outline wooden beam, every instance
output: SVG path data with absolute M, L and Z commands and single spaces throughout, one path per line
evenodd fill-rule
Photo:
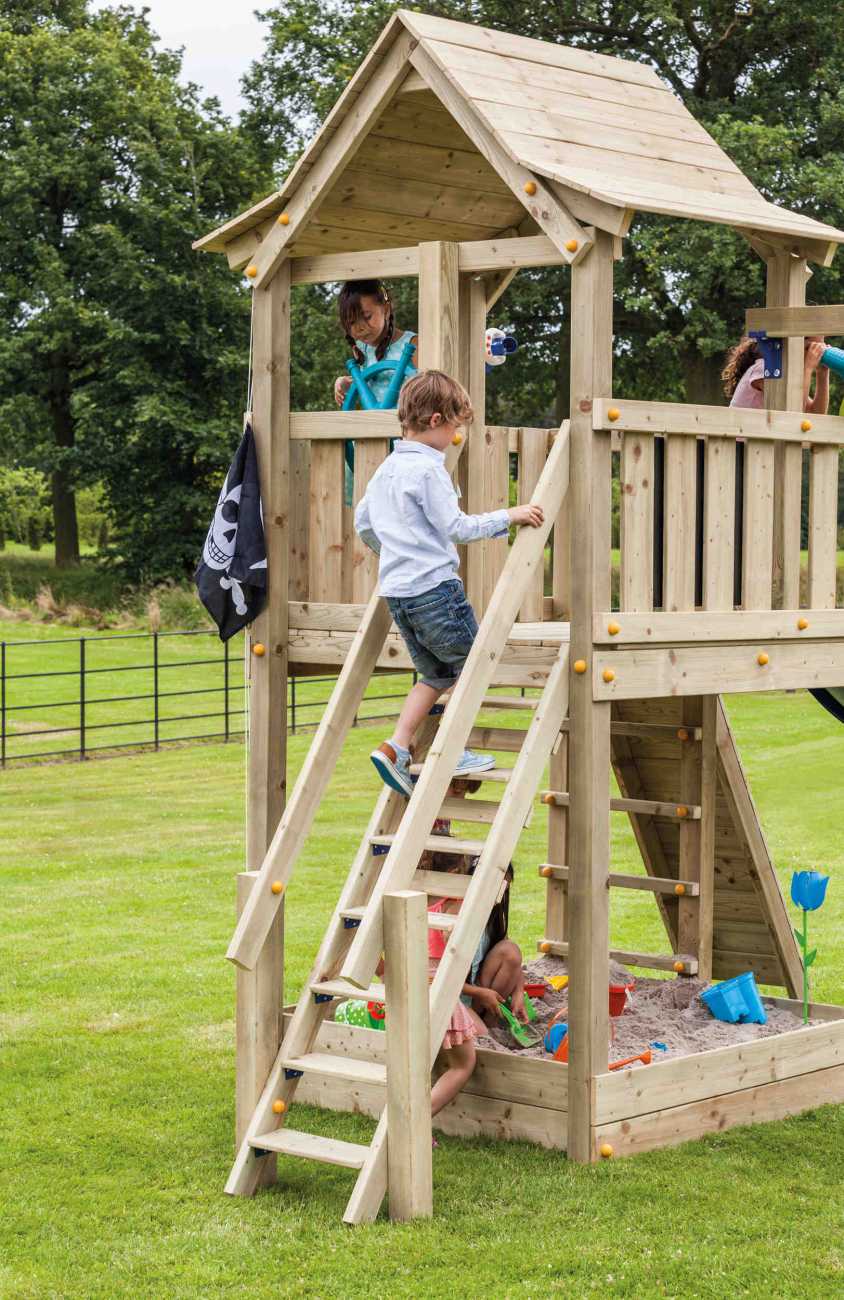
M 589 682 L 594 611 L 609 605 L 610 541 L 608 521 L 611 480 L 610 435 L 593 432 L 591 412 L 593 403 L 612 392 L 613 281 L 613 238 L 596 230 L 594 248 L 572 270 L 571 403 L 571 527 L 577 550 L 571 573 L 571 662 L 584 661 L 587 671 L 572 674 L 569 735 L 571 744 L 569 837 L 571 872 L 568 897 L 572 987 L 568 1011 L 572 1045 L 569 1068 L 569 1158 L 582 1162 L 592 1159 L 590 1134 L 593 1121 L 593 1076 L 604 1071 L 609 1049 L 608 1004 L 609 899 L 605 884 L 610 862 L 609 824 L 610 708 L 594 705 Z
M 499 238 L 485 241 L 461 241 L 458 245 L 458 263 L 460 272 L 477 274 L 534 267 L 565 265 L 568 259 L 545 233 L 531 236 Z
M 448 70 L 438 64 L 425 47 L 417 46 L 410 55 L 410 61 L 482 154 L 519 199 L 544 233 L 548 236 L 567 262 L 574 265 L 592 246 L 592 238 L 567 210 L 548 185 L 515 160 L 511 153 L 498 141 L 451 79 Z
M 694 881 L 670 877 L 660 877 L 609 873 L 607 880 L 608 887 L 628 889 L 675 896 L 678 896 L 678 886 L 688 895 L 694 897 L 699 895 L 699 885 Z M 544 878 L 566 882 L 570 879 L 570 868 L 543 863 L 538 869 L 538 874 Z
M 791 442 L 773 448 L 769 454 L 773 461 L 773 522 L 772 576 L 778 604 L 792 609 L 800 603 L 800 543 L 802 452 L 799 444 Z M 766 299 L 768 309 L 796 309 L 805 303 L 808 268 L 805 261 L 778 250 L 767 260 Z M 788 338 L 783 349 L 783 376 L 778 380 L 766 380 L 763 385 L 765 406 L 773 410 L 803 410 L 803 339 Z M 748 454 L 746 451 L 745 477 L 747 483 Z
M 290 412 L 290 439 L 305 439 L 311 441 L 329 441 L 368 439 L 381 439 L 401 436 L 395 411 L 357 411 L 343 412 L 337 409 L 317 412 Z
M 682 974 L 695 975 L 698 967 L 697 958 L 691 954 L 674 953 L 670 954 L 653 954 L 610 948 L 607 957 L 624 965 L 639 969 L 654 969 L 680 973 L 678 968 L 682 966 Z M 571 943 L 560 943 L 543 939 L 536 945 L 539 951 L 569 959 L 569 969 L 571 969 Z M 571 1004 L 576 986 L 573 977 L 569 990 L 569 1024 L 571 1024 Z M 604 1002 L 606 1003 L 608 976 L 604 983 Z M 569 1084 L 570 1090 L 572 1085 L 571 1062 L 569 1068 Z M 569 1158 L 578 1159 L 572 1153 L 569 1145 Z
M 264 610 L 251 624 L 245 646 L 250 684 L 250 727 L 247 778 L 247 869 L 258 869 L 286 804 L 286 716 L 288 651 L 287 602 L 289 582 L 289 506 L 290 284 L 287 270 L 271 291 L 254 304 L 253 405 L 253 428 L 260 483 L 267 554 L 267 600 Z M 251 646 L 261 642 L 268 652 L 262 656 L 251 655 Z
M 657 612 L 644 614 L 607 612 L 594 615 L 593 638 L 595 643 L 604 646 L 674 644 L 708 642 L 813 641 L 823 638 L 844 638 L 844 610 L 815 608 L 768 611 L 694 611 L 674 613 Z M 618 630 L 610 632 L 610 625 Z
M 253 1114 L 259 1101 L 282 1041 L 283 976 L 284 960 L 284 911 L 280 908 L 255 968 L 251 971 L 238 970 L 236 978 L 236 1095 L 235 1124 L 237 1149 L 243 1143 Z M 257 877 L 256 870 L 237 875 L 237 914 L 240 915 Z M 267 1186 L 275 1181 L 276 1162 L 273 1156 L 261 1163 L 258 1186 Z
M 636 401 L 620 398 L 595 400 L 592 413 L 593 429 L 598 430 L 620 430 L 624 432 L 647 432 L 699 436 L 770 440 L 787 442 L 844 445 L 844 419 L 837 416 L 806 415 L 798 410 L 782 411 Z M 800 429 L 805 420 L 810 421 L 811 431 Z M 610 420 L 609 411 L 617 411 L 618 415 Z
M 433 1215 L 431 1128 L 430 1039 L 427 943 L 427 896 L 422 892 L 405 891 L 384 895 L 385 986 L 386 1001 L 389 1008 L 386 1035 L 389 1212 L 392 1220 L 404 1221 Z
M 720 645 L 710 644 L 608 651 L 598 650 L 594 655 L 592 681 L 595 700 L 651 698 L 669 696 L 781 690 L 840 685 L 844 680 L 844 640 L 829 640 L 805 644 L 760 642 L 755 645 Z M 767 663 L 759 664 L 758 654 L 768 655 Z M 608 681 L 602 676 L 605 670 L 613 675 Z
M 609 803 L 610 811 L 663 818 L 680 821 L 695 821 L 700 819 L 700 806 L 692 803 L 682 803 L 652 800 L 611 797 Z M 542 801 L 560 807 L 571 808 L 571 797 L 567 792 L 547 791 L 542 796 Z
M 745 315 L 745 332 L 765 330 L 771 338 L 796 337 L 802 338 L 812 335 L 844 335 L 844 305 L 792 305 L 785 304 L 748 310 Z
M 399 31 L 393 44 L 351 105 L 299 186 L 286 202 L 287 224 L 276 224 L 254 256 L 258 274 L 252 279 L 255 289 L 266 288 L 281 262 L 289 254 L 288 247 L 306 227 L 310 218 L 340 173 L 361 145 L 373 123 L 386 106 L 407 73 L 408 59 L 417 42 L 404 31 Z

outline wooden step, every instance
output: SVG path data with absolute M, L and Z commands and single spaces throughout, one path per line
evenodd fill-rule
M 455 915 L 440 913 L 430 913 L 428 920 L 428 928 L 444 931 L 449 931 L 454 928 L 457 919 Z M 465 889 L 463 885 L 458 886 L 462 892 L 458 894 L 449 895 L 447 889 L 440 888 L 443 876 L 452 877 L 452 873 L 432 873 L 425 872 L 416 874 L 426 877 L 436 875 L 437 879 L 437 892 L 442 896 L 464 897 Z M 365 907 L 355 907 L 342 910 L 341 917 L 361 921 L 365 911 Z M 429 892 L 422 883 L 418 883 L 414 880 L 413 887 Z M 453 878 L 469 881 L 471 877 L 464 877 L 460 875 Z
M 491 824 L 497 814 L 499 806 L 498 802 L 471 798 L 446 798 L 441 806 L 439 816 L 451 820 Z
M 506 752 L 519 752 L 528 730 L 520 728 L 495 728 L 479 726 L 474 726 L 470 731 L 466 745 L 476 751 L 496 750 Z M 482 778 L 484 774 L 477 774 Z
M 534 710 L 539 702 L 539 697 L 534 698 L 517 696 L 499 696 L 491 695 L 484 698 L 480 706 L 482 710 L 500 709 L 505 710 Z
M 447 872 L 418 870 L 412 879 L 411 888 L 423 891 L 433 897 L 464 898 L 473 878 L 467 874 Z M 431 919 L 428 924 L 433 924 Z M 448 928 L 444 926 L 439 928 Z
M 368 1146 L 310 1134 L 284 1127 L 250 1139 L 250 1146 L 256 1149 L 309 1159 L 359 1170 L 363 1167 L 369 1151 Z
M 675 820 L 699 820 L 701 816 L 701 808 L 697 805 L 662 801 L 622 798 L 610 798 L 610 810 L 636 815 L 651 816 Z M 543 803 L 567 808 L 571 805 L 569 792 L 547 791 L 540 796 Z
M 510 767 L 497 767 L 480 773 L 474 774 L 470 779 L 485 782 L 508 782 L 511 778 L 513 769 Z M 411 764 L 410 771 L 412 775 L 419 775 L 422 770 L 423 764 Z
M 386 1084 L 386 1068 L 384 1064 L 369 1060 L 318 1052 L 311 1052 L 299 1057 L 284 1059 L 282 1063 L 285 1070 L 293 1070 L 356 1082 L 382 1084 Z
M 697 958 L 689 954 L 651 954 L 611 949 L 608 956 L 624 965 L 636 968 L 646 968 L 670 971 L 680 974 L 693 975 L 697 974 L 699 965 Z M 537 942 L 537 950 L 545 954 L 550 954 L 562 957 L 568 957 L 570 944 L 563 942 L 544 939 Z
M 423 850 L 473 856 L 479 856 L 484 846 L 484 841 L 469 840 L 433 835 L 426 838 L 423 844 Z M 390 834 L 371 836 L 370 843 L 375 846 L 391 846 L 397 836 Z
M 374 984 L 364 989 L 342 979 L 334 979 L 311 984 L 310 988 L 313 994 L 322 994 L 339 999 L 351 998 L 378 1001 L 385 1001 L 385 989 L 383 984 Z
M 699 897 L 700 887 L 698 882 L 670 878 L 609 873 L 608 883 L 612 887 L 649 891 L 655 893 L 691 897 Z M 570 867 L 551 864 L 541 864 L 537 873 L 544 878 L 551 878 L 566 882 L 570 881 Z

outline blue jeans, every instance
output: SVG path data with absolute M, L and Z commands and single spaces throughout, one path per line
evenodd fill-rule
M 469 654 L 478 629 L 474 613 L 465 595 L 462 583 L 455 578 L 442 582 L 427 592 L 412 597 L 386 597 L 387 604 L 421 681 L 434 689 L 445 690 L 454 684 Z

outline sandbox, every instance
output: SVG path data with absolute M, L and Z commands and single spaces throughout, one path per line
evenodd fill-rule
M 731 1025 L 715 1020 L 698 1000 L 702 982 L 686 979 L 643 979 L 612 962 L 610 974 L 613 981 L 635 980 L 632 1003 L 615 1024 L 611 1060 L 632 1056 L 658 1041 L 668 1050 L 652 1049 L 652 1062 L 595 1076 L 595 1122 L 592 1135 L 595 1156 L 610 1147 L 615 1157 L 686 1141 L 738 1125 L 783 1118 L 825 1103 L 844 1101 L 844 1007 L 811 1003 L 809 1025 L 802 1025 L 802 1004 L 792 999 L 763 997 L 768 1023 Z M 542 1047 L 519 1049 L 501 1029 L 479 1041 L 477 1068 L 463 1092 L 434 1119 L 434 1127 L 443 1134 L 526 1140 L 551 1149 L 567 1148 L 567 1064 L 554 1061 Z M 308 1077 L 301 1079 L 296 1099 L 326 1108 L 379 1116 L 384 1104 L 384 1084 Z M 315 1051 L 384 1062 L 385 1034 L 327 1020 L 321 1027 Z M 549 991 L 537 1004 L 540 1028 L 566 1003 L 566 992 Z M 541 978 L 565 972 L 565 962 L 543 956 L 525 966 L 529 977 Z M 285 1029 L 292 1009 L 285 1010 Z

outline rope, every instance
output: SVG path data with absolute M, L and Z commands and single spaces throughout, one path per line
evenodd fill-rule
M 244 717 L 245 739 L 243 773 L 244 805 L 243 827 L 248 827 L 248 784 L 249 776 L 248 767 L 251 739 L 250 721 L 251 717 L 251 656 L 249 652 L 251 637 L 251 625 L 249 625 L 244 638 Z M 246 405 L 244 415 L 244 430 L 252 414 L 253 378 L 254 305 L 255 298 L 254 291 L 251 296 L 248 359 L 246 395 Z M 244 840 L 244 869 L 249 870 L 250 866 L 248 858 L 248 839 Z

